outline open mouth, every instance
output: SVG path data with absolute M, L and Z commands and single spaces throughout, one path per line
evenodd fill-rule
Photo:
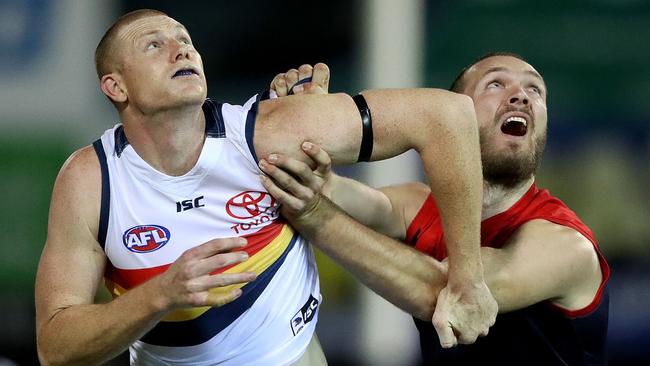
M 197 73 L 194 69 L 188 68 L 186 69 L 181 69 L 176 72 L 172 77 L 172 78 L 181 77 L 187 76 L 198 75 L 198 71 Z
M 501 131 L 505 134 L 516 136 L 524 136 L 527 131 L 527 121 L 522 117 L 517 116 L 508 117 L 501 127 Z

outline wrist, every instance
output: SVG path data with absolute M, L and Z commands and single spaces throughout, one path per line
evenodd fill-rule
M 337 183 L 340 178 L 335 174 L 333 172 L 329 174 L 329 176 L 325 178 L 325 182 L 322 187 L 320 193 L 324 196 L 334 201 L 333 197 L 336 191 Z
M 462 265 L 455 265 L 450 260 L 448 268 L 448 284 L 453 287 L 462 287 L 476 285 L 481 285 L 485 282 L 484 278 L 482 262 L 478 261 L 474 262 L 465 261 Z
M 173 304 L 171 298 L 167 295 L 167 291 L 164 291 L 164 285 L 161 283 L 162 279 L 162 275 L 158 275 L 152 279 L 142 286 L 145 291 L 142 292 L 145 297 L 148 304 L 149 302 L 152 313 L 163 314 L 173 309 Z
M 325 220 L 330 216 L 329 212 L 332 204 L 328 198 L 319 193 L 316 197 L 311 205 L 299 214 L 294 215 L 289 220 L 293 226 L 302 232 L 311 232 L 316 230 L 324 224 Z

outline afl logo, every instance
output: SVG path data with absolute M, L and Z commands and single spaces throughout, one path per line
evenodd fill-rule
M 126 230 L 123 236 L 123 242 L 126 248 L 131 251 L 137 253 L 145 253 L 152 252 L 159 249 L 169 242 L 171 236 L 169 230 L 163 226 L 155 225 L 139 225 Z
M 245 191 L 231 198 L 226 205 L 226 211 L 231 217 L 239 219 L 248 219 L 253 218 L 269 211 L 275 206 L 275 200 L 269 193 L 256 191 Z

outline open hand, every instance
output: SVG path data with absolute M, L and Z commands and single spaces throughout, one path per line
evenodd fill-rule
M 163 273 L 155 279 L 161 287 L 162 293 L 166 294 L 166 302 L 165 307 L 171 309 L 175 308 L 205 306 L 221 306 L 234 300 L 242 294 L 241 289 L 237 288 L 227 292 L 211 291 L 211 289 L 249 282 L 256 278 L 256 274 L 251 272 L 211 274 L 218 269 L 243 262 L 248 259 L 248 254 L 240 249 L 247 244 L 245 238 L 221 238 L 209 241 L 186 251 Z

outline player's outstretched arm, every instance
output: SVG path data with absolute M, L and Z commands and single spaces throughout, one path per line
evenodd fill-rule
M 448 243 L 449 263 L 448 282 L 433 320 L 449 346 L 458 342 L 466 343 L 474 341 L 473 332 L 462 332 L 462 324 L 473 314 L 481 314 L 475 323 L 482 334 L 492 325 L 496 316 L 497 306 L 484 281 L 479 249 L 479 232 L 482 191 L 482 181 L 476 118 L 470 98 L 441 90 L 429 89 L 404 89 L 400 90 L 376 90 L 364 92 L 374 123 L 374 146 L 370 160 L 378 160 L 394 156 L 412 148 L 416 149 L 422 158 L 432 191 L 438 202 Z M 320 145 L 331 154 L 334 163 L 351 163 L 357 159 L 362 136 L 359 112 L 349 96 L 342 94 L 329 95 L 310 95 L 277 99 L 260 106 L 260 113 L 255 130 L 255 147 L 261 159 L 276 152 L 308 161 L 298 148 L 301 142 L 308 140 Z M 457 339 L 455 333 L 461 333 L 461 338 Z
M 364 92 L 368 99 L 376 99 L 375 103 L 369 100 L 371 114 L 381 130 L 374 137 L 373 161 L 393 156 L 414 147 L 422 157 L 433 193 L 439 203 L 444 207 L 441 212 L 449 244 L 450 268 L 450 289 L 461 289 L 472 283 L 481 284 L 482 271 L 478 249 L 478 226 L 480 222 L 480 200 L 482 193 L 477 127 L 472 103 L 468 97 L 440 90 L 428 89 L 408 89 L 403 90 L 375 91 Z M 303 137 L 318 144 L 330 153 L 334 163 L 348 163 L 350 144 L 357 149 L 352 152 L 352 158 L 357 158 L 359 136 L 361 130 L 360 119 L 352 110 L 347 118 L 341 116 L 344 123 L 339 125 L 336 119 L 329 120 L 325 126 L 312 126 L 308 113 L 293 121 L 289 112 L 284 128 L 289 135 L 288 140 Z M 329 70 L 325 64 L 318 64 L 313 67 L 307 65 L 277 75 L 271 83 L 271 89 L 277 92 L 278 96 L 286 96 L 296 89 L 296 83 L 301 90 L 295 94 L 325 94 L 329 86 Z M 295 157 L 305 157 L 297 151 L 298 144 L 273 148 L 273 143 L 266 143 L 269 152 L 280 152 Z M 261 158 L 267 157 L 266 150 L 257 155 Z M 456 194 L 467 194 L 464 200 Z M 280 98 L 289 105 L 289 98 Z M 470 239 L 468 232 L 476 231 Z M 301 83 L 311 77 L 311 82 Z M 319 137 L 312 141 L 311 136 Z
M 363 93 L 370 109 L 373 122 L 374 145 L 370 159 L 377 160 L 392 157 L 412 148 L 416 149 L 422 157 L 432 190 L 438 201 L 450 244 L 450 268 L 452 277 L 457 276 L 451 284 L 460 286 L 480 280 L 482 276 L 478 246 L 482 182 L 476 119 L 471 100 L 467 97 L 441 90 L 429 89 L 404 89 L 400 90 L 374 90 Z M 254 145 L 258 158 L 264 158 L 273 152 L 308 160 L 299 148 L 300 144 L 309 140 L 319 145 L 330 154 L 335 164 L 353 163 L 358 160 L 362 134 L 361 119 L 358 109 L 350 96 L 343 94 L 303 95 L 260 102 L 254 137 Z
M 73 155 L 62 168 L 54 187 L 50 211 L 47 240 L 40 260 L 35 286 L 37 341 L 39 359 L 42 365 L 88 365 L 99 364 L 113 358 L 148 331 L 171 310 L 181 307 L 198 306 L 218 306 L 234 300 L 239 294 L 238 289 L 222 295 L 212 294 L 209 289 L 252 280 L 255 275 L 250 273 L 209 275 L 214 270 L 227 265 L 244 261 L 246 257 L 245 253 L 237 251 L 243 244 L 243 239 L 236 238 L 213 240 L 187 251 L 164 273 L 127 292 L 121 296 L 105 304 L 94 304 L 94 297 L 104 273 L 107 259 L 96 238 L 98 230 L 101 175 L 98 160 L 92 148 L 84 148 Z

